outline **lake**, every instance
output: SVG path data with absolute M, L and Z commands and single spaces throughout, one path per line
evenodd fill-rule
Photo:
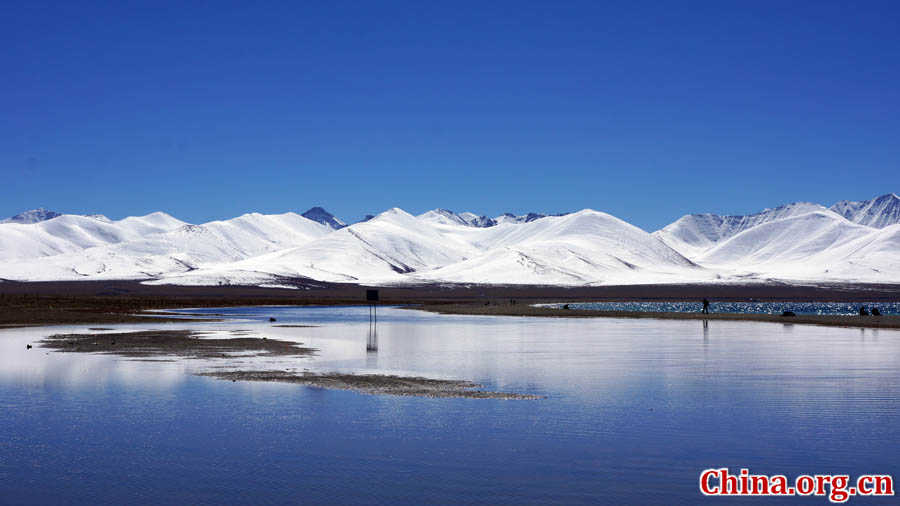
M 0 495 L 2 504 L 470 504 L 745 504 L 826 503 L 828 498 L 722 498 L 702 496 L 698 488 L 699 472 L 711 467 L 748 468 L 754 473 L 797 475 L 803 473 L 900 474 L 900 331 L 850 329 L 752 322 L 534 318 L 437 315 L 399 308 L 379 308 L 376 344 L 370 341 L 367 307 L 259 307 L 197 310 L 228 315 L 229 321 L 108 327 L 117 329 L 186 328 L 227 332 L 237 329 L 272 338 L 296 340 L 319 350 L 317 357 L 237 359 L 241 367 L 394 374 L 472 380 L 492 389 L 545 396 L 538 400 L 454 399 L 378 396 L 284 384 L 221 381 L 190 374 L 219 365 L 213 361 L 135 361 L 112 356 L 57 353 L 25 346 L 53 333 L 87 332 L 86 326 L 0 330 Z M 850 503 L 891 504 L 893 499 L 852 497 Z M 316 325 L 308 328 L 273 327 L 270 316 L 279 324 Z

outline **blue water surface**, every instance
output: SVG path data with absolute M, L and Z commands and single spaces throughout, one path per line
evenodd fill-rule
M 709 467 L 748 467 L 755 473 L 796 475 L 802 473 L 900 473 L 900 332 L 742 322 L 441 316 L 396 308 L 380 308 L 376 350 L 367 352 L 368 309 L 268 307 L 200 310 L 234 317 L 224 322 L 118 326 L 118 330 L 133 328 L 188 328 L 224 332 L 236 329 L 301 342 L 320 351 L 316 356 L 295 358 L 292 363 L 247 361 L 249 367 L 396 373 L 472 380 L 494 389 L 539 394 L 547 398 L 529 401 L 374 396 L 293 385 L 220 381 L 191 374 L 222 363 L 193 361 L 145 362 L 100 355 L 62 354 L 24 346 L 54 332 L 86 331 L 85 327 L 0 330 L 0 503 L 5 504 L 669 504 L 826 504 L 827 498 L 727 499 L 703 496 L 698 489 L 699 472 Z M 850 503 L 891 505 L 892 499 L 853 497 Z M 318 325 L 306 328 L 272 326 L 283 324 Z

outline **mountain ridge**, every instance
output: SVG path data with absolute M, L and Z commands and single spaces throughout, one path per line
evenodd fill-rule
M 41 207 L 23 212 L 2 220 L 0 220 L 0 224 L 7 223 L 32 224 L 48 220 L 63 215 L 61 213 Z
M 809 202 L 792 203 L 743 216 L 722 216 L 709 213 L 688 215 L 652 234 L 606 213 L 590 209 L 558 215 L 531 213 L 524 215 L 503 214 L 495 218 L 438 208 L 415 216 L 395 207 L 349 226 L 319 206 L 302 213 L 264 214 L 250 212 L 231 219 L 192 225 L 161 212 L 114 221 L 101 216 L 60 215 L 34 223 L 5 223 L 0 226 L 0 278 L 12 280 L 136 279 L 155 284 L 223 284 L 280 285 L 284 279 L 399 285 L 428 283 L 521 284 L 576 286 L 611 284 L 795 282 L 900 282 L 900 225 L 894 211 L 898 196 L 889 193 L 863 202 L 842 201 L 829 208 Z
M 852 201 L 842 200 L 830 207 L 831 210 L 843 216 L 852 222 L 876 228 L 883 228 L 900 222 L 900 197 L 894 193 L 889 193 L 864 201 Z

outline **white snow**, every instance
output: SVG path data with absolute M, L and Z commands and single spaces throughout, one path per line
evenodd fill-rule
M 893 193 L 889 193 L 866 201 L 854 202 L 843 200 L 833 205 L 830 209 L 856 223 L 877 228 L 883 228 L 900 223 L 900 197 Z
M 419 219 L 428 223 L 450 225 L 463 225 L 473 227 L 485 228 L 494 226 L 498 223 L 495 220 L 482 215 L 482 216 L 469 212 L 456 213 L 448 210 L 438 208 L 422 214 L 418 216 Z
M 814 203 L 794 203 L 746 216 L 688 215 L 652 235 L 611 215 L 588 209 L 565 215 L 505 215 L 492 219 L 480 215 L 436 209 L 415 217 L 396 207 L 350 227 L 318 207 L 306 212 L 312 219 L 293 213 L 270 215 L 251 213 L 227 220 L 191 225 L 162 213 L 113 221 L 100 217 L 64 215 L 30 224 L 10 223 L 0 224 L 0 278 L 14 280 L 136 279 L 155 284 L 214 285 L 228 284 L 291 287 L 304 280 L 374 284 L 458 283 L 572 285 L 763 282 L 767 280 L 900 283 L 900 224 L 893 224 L 896 195 L 891 194 L 861 203 L 842 202 L 829 209 Z
M 678 253 L 642 230 L 607 214 L 588 209 L 563 216 L 555 216 L 520 224 L 508 223 L 475 232 L 457 230 L 457 237 L 466 239 L 482 253 L 467 260 L 414 275 L 419 280 L 477 283 L 574 285 L 607 284 L 629 278 L 648 278 L 648 273 L 681 275 L 684 279 L 704 276 L 698 273 L 700 269 Z M 445 235 L 452 236 L 451 230 L 444 230 Z
M 103 279 L 144 279 L 185 272 L 206 266 L 239 261 L 251 257 L 300 245 L 329 233 L 330 229 L 293 213 L 274 215 L 247 214 L 231 220 L 210 222 L 204 225 L 188 225 L 161 212 L 144 217 L 130 218 L 109 224 L 117 230 L 128 229 L 135 239 L 108 241 L 106 245 L 76 249 L 44 258 L 30 258 L 0 263 L 0 278 L 13 279 L 40 280 L 98 278 Z M 49 224 L 65 218 L 84 218 L 64 216 L 44 223 Z M 76 228 L 67 236 L 73 236 L 82 229 Z M 140 231 L 151 232 L 141 237 L 136 234 Z M 173 226 L 179 227 L 166 232 L 159 232 Z
M 51 219 L 30 224 L 6 223 L 0 226 L 0 262 L 19 259 L 35 258 L 72 252 L 137 239 L 148 234 L 162 232 L 175 229 L 185 223 L 164 213 L 158 212 L 146 216 L 125 218 L 119 221 L 111 221 L 105 218 L 71 215 L 61 215 Z
M 23 212 L 6 219 L 0 220 L 0 224 L 10 223 L 27 224 L 32 224 L 51 219 L 61 215 L 61 213 L 45 209 L 44 207 L 39 208 Z
M 687 215 L 653 234 L 660 239 L 689 258 L 693 258 L 715 246 L 715 245 L 744 231 L 770 221 L 820 210 L 825 210 L 824 206 L 811 203 L 800 202 L 786 205 L 745 216 L 723 216 L 712 214 L 701 214 Z
M 319 239 L 298 247 L 236 263 L 232 265 L 191 273 L 191 276 L 209 276 L 218 273 L 227 277 L 234 271 L 252 271 L 290 277 L 306 277 L 322 281 L 345 282 L 401 283 L 410 281 L 405 274 L 463 260 L 467 251 L 475 251 L 466 243 L 444 235 L 439 231 L 402 210 L 394 208 L 383 213 L 370 220 L 335 231 Z

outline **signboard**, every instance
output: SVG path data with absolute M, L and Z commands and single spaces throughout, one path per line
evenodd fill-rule
M 375 302 L 379 300 L 379 291 L 374 289 L 368 289 L 370 290 L 366 290 L 366 300 L 371 302 Z

